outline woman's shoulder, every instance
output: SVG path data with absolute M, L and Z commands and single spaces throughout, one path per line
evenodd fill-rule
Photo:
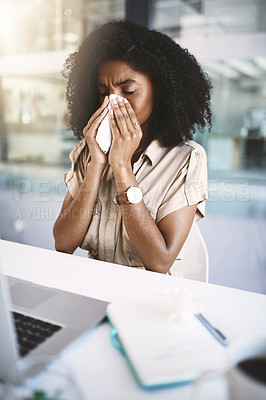
M 198 143 L 192 140 L 186 141 L 176 146 L 172 147 L 165 147 L 155 140 L 151 143 L 146 152 L 146 155 L 152 160 L 162 160 L 162 159 L 170 161 L 178 160 L 183 165 L 184 161 L 189 163 L 193 159 L 201 160 L 206 162 L 206 153 L 204 148 Z
M 195 155 L 197 157 L 202 156 L 200 157 L 206 158 L 206 152 L 202 145 L 192 140 L 190 140 L 185 142 L 184 142 L 180 145 L 176 147 L 176 149 L 177 153 L 182 152 Z
M 88 162 L 89 158 L 89 151 L 85 139 L 81 139 L 72 150 L 69 155 L 71 162 L 71 167 L 65 174 L 65 181 L 72 197 L 74 198 L 79 186 L 84 178 L 86 171 L 86 166 Z
M 198 142 L 191 140 L 184 142 L 181 144 L 181 146 L 185 146 L 191 151 L 195 150 L 200 152 L 205 153 L 205 150 L 202 145 L 201 146 Z
M 83 153 L 89 148 L 86 146 L 86 142 L 85 139 L 81 139 L 71 151 L 69 155 L 69 157 L 73 165 L 76 163 L 82 152 Z

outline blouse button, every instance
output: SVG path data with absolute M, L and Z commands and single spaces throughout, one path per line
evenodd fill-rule
M 196 158 L 197 157 L 199 157 L 199 152 L 197 150 L 195 153 Z

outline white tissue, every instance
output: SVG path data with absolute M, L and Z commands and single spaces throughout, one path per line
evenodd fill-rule
M 192 292 L 187 289 L 182 289 L 177 287 L 173 290 L 168 290 L 161 294 L 161 298 L 160 309 L 168 315 L 168 319 L 172 322 L 176 321 L 183 322 L 187 323 L 191 321 L 195 314 L 202 312 L 202 305 Z
M 109 115 L 107 114 L 101 123 L 98 129 L 97 135 L 96 136 L 96 140 L 98 144 L 102 151 L 106 154 L 109 150 L 111 145 L 112 139 L 112 135 L 109 120 Z M 108 106 L 109 110 L 113 110 L 111 106 L 110 101 L 116 98 L 120 98 L 120 96 L 113 94 L 112 93 L 109 97 L 109 102 Z

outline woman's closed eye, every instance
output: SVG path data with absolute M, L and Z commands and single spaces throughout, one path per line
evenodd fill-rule
M 128 95 L 132 95 L 135 91 L 136 90 L 131 91 L 127 91 L 123 90 L 123 94 Z
M 135 90 L 131 91 L 128 91 L 124 90 L 121 92 L 125 95 L 130 95 L 134 94 Z M 108 91 L 106 91 L 102 93 L 100 91 L 99 95 L 102 97 L 108 96 L 110 95 Z

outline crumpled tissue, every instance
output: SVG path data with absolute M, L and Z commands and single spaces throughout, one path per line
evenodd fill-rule
M 188 323 L 192 320 L 195 315 L 196 314 L 201 312 L 203 308 L 203 304 L 199 300 L 190 290 L 177 287 L 175 289 L 167 290 L 160 294 L 161 301 L 160 306 L 161 310 L 168 315 L 169 322 L 180 321 L 178 322 Z
M 111 145 L 112 139 L 112 135 L 109 120 L 109 115 L 107 114 L 104 118 L 99 126 L 96 137 L 96 140 L 98 144 L 102 151 L 106 154 L 109 150 Z M 122 97 L 114 94 L 109 95 L 109 101 L 110 101 L 116 98 Z M 112 109 L 110 102 L 109 102 L 108 106 L 109 110 L 113 110 Z

